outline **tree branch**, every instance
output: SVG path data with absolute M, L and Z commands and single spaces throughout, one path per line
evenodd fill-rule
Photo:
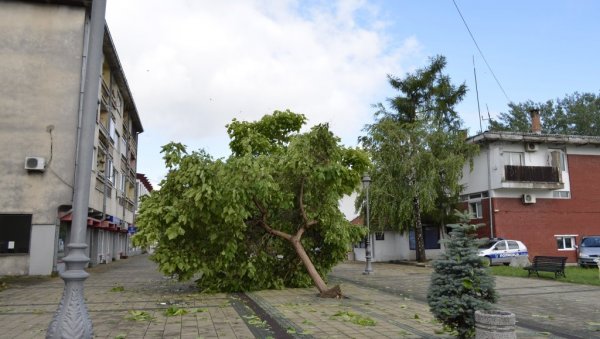
M 303 219 L 303 224 L 305 224 L 301 227 L 296 235 L 299 239 L 303 232 L 307 229 L 319 223 L 315 220 L 309 221 L 305 210 L 303 200 L 304 194 L 304 190 L 305 178 L 303 177 L 301 182 L 299 196 L 299 207 L 302 219 Z
M 253 196 L 253 201 L 256 206 L 259 210 L 261 214 L 261 218 L 259 222 L 260 222 L 261 226 L 269 233 L 290 241 L 292 240 L 292 236 L 291 235 L 281 231 L 274 229 L 268 225 L 267 220 L 267 211 L 265 207 L 261 205 L 259 201 L 254 197 Z

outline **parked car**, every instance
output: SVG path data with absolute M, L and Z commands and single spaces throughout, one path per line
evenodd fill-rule
M 513 240 L 507 240 L 499 238 L 494 238 L 479 247 L 479 256 L 485 257 L 489 265 L 502 263 L 506 265 L 510 263 L 512 257 L 528 257 L 528 251 L 526 246 L 521 241 Z
M 586 236 L 582 237 L 581 242 L 578 248 L 578 263 L 580 267 L 596 266 L 598 265 L 595 259 L 600 259 L 600 236 Z

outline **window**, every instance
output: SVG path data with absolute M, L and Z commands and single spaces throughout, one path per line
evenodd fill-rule
M 518 250 L 519 248 L 518 242 L 509 240 L 508 242 L 507 240 L 508 245 L 508 249 L 511 250 Z
M 551 150 L 550 153 L 550 164 L 552 167 L 556 167 L 560 169 L 560 171 L 566 171 L 566 161 L 564 152 L 561 150 Z
M 557 235 L 555 236 L 558 250 L 574 250 L 575 248 L 575 235 Z
M 123 193 L 125 190 L 126 186 L 126 182 L 127 178 L 125 174 L 126 173 L 122 173 L 121 175 L 121 179 L 119 188 Z
M 553 191 L 553 197 L 556 198 L 561 198 L 566 199 L 570 198 L 570 192 L 568 191 Z
M 111 116 L 110 120 L 109 118 L 109 134 L 112 141 L 113 139 L 113 143 L 116 139 L 116 133 L 115 122 L 114 117 Z
M 503 152 L 504 165 L 519 166 L 523 166 L 524 164 L 524 153 L 522 152 Z
M 484 192 L 481 192 L 466 194 L 460 196 L 460 201 L 466 201 L 479 199 L 483 198 L 487 198 L 489 196 L 487 191 L 482 191 Z
M 113 163 L 112 159 L 108 159 L 107 165 L 106 176 L 109 181 L 114 184 L 114 175 L 113 171 L 114 171 Z
M 114 180 L 116 189 L 117 188 L 120 187 L 121 183 L 121 182 L 124 178 L 122 177 L 120 172 L 119 171 L 115 169 L 114 172 L 115 180 Z
M 120 140 L 120 152 L 122 156 L 126 157 L 127 153 L 127 143 L 124 135 Z
M 471 219 L 480 219 L 483 217 L 482 212 L 482 205 L 481 201 L 476 201 L 474 202 L 470 202 L 469 205 L 469 212 L 471 215 Z
M 31 226 L 32 216 L 29 214 L 0 214 L 0 253 L 4 254 L 9 253 L 29 253 L 31 230 Z
M 115 148 L 118 154 L 119 152 L 120 154 L 120 149 L 121 145 L 120 141 L 121 139 L 120 134 L 117 132 L 115 132 Z
M 384 233 L 385 232 L 375 232 L 375 240 L 385 240 Z
M 493 248 L 496 250 L 507 250 L 507 246 L 505 241 L 500 241 L 502 242 L 497 243 L 495 247 Z
M 366 248 L 366 244 L 367 238 L 366 236 L 354 247 L 361 248 Z
M 425 247 L 425 249 L 441 249 L 439 242 L 440 239 L 439 228 L 436 226 L 423 225 L 423 232 Z M 409 230 L 409 246 L 410 250 L 416 250 L 416 240 L 414 230 Z

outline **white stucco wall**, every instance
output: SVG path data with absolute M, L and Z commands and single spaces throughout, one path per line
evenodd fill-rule
M 488 182 L 487 170 L 488 166 L 488 161 L 487 154 L 488 150 L 485 146 L 480 148 L 480 152 L 474 157 L 473 162 L 473 168 L 472 172 L 469 163 L 465 164 L 463 167 L 463 173 L 460 182 L 465 188 L 464 192 L 472 193 L 473 192 L 479 192 L 488 190 L 489 185 Z
M 384 240 L 374 240 L 376 235 L 372 234 L 372 251 L 373 255 L 372 260 L 374 262 L 388 262 L 394 260 L 416 260 L 416 250 L 410 250 L 410 247 L 408 235 L 403 235 L 397 232 L 387 231 L 384 234 Z M 444 248 L 442 244 L 441 249 L 426 249 L 426 256 L 428 260 L 437 259 L 442 252 Z M 353 248 L 355 261 L 365 261 L 365 248 Z
M 1 275 L 24 275 L 28 274 L 29 264 L 29 260 L 30 256 L 26 254 L 16 254 L 14 255 L 4 255 L 0 257 L 0 269 Z
M 57 225 L 32 225 L 31 236 L 30 256 L 29 275 L 49 275 L 52 273 L 52 269 L 54 257 L 54 240 L 56 236 L 57 229 Z
M 33 213 L 33 224 L 54 224 L 58 205 L 71 203 L 74 172 L 74 161 L 82 61 L 83 31 L 85 12 L 83 8 L 19 2 L 0 2 L 0 52 L 2 56 L 1 79 L 11 79 L 0 85 L 0 144 L 7 146 L 0 148 L 0 172 L 3 176 L 0 182 L 0 213 Z M 27 156 L 45 157 L 47 164 L 45 172 L 29 172 L 23 168 Z
M 32 225 L 30 255 L 0 257 L 0 274 L 17 274 L 9 267 L 20 267 L 24 274 L 49 274 L 51 270 L 55 243 L 54 231 L 58 206 L 69 205 L 72 201 L 77 128 L 84 34 L 85 12 L 84 7 L 53 5 L 42 3 L 11 1 L 1 1 L 0 6 L 0 52 L 2 63 L 0 78 L 5 80 L 0 85 L 0 146 L 0 192 L 0 213 L 32 214 Z M 45 170 L 40 172 L 30 172 L 24 169 L 25 157 L 44 157 L 46 164 Z

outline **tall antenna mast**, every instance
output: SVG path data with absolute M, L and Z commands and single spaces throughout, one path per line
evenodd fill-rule
M 474 55 L 472 56 L 473 64 L 474 74 L 476 93 L 478 110 L 478 114 L 480 126 L 480 133 L 482 133 L 483 132 L 482 127 L 482 118 L 480 108 L 480 103 L 479 99 L 478 86 L 476 72 L 474 57 Z

